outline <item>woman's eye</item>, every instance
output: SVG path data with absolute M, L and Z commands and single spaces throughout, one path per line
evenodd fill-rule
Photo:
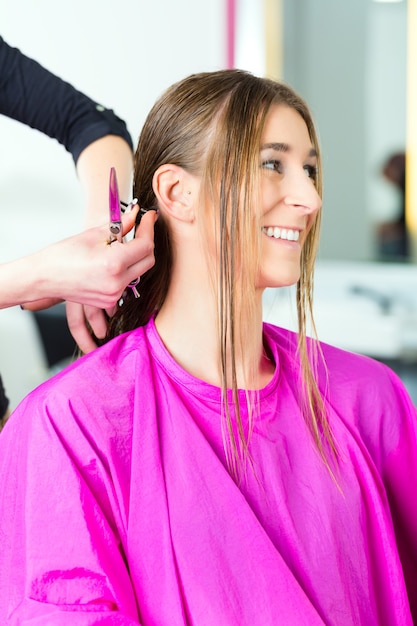
M 283 171 L 283 167 L 281 161 L 277 160 L 266 160 L 262 162 L 262 168 L 272 170 L 282 174 Z
M 304 166 L 304 170 L 309 178 L 310 178 L 315 182 L 317 181 L 318 167 L 314 165 L 308 165 L 308 164 Z

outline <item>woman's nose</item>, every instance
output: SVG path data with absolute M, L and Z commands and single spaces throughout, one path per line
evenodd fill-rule
M 321 208 L 322 202 L 321 198 L 315 186 L 313 179 L 306 174 L 304 169 L 301 174 L 293 174 L 287 178 L 284 201 L 287 206 L 293 206 L 301 209 L 308 214 L 316 212 Z

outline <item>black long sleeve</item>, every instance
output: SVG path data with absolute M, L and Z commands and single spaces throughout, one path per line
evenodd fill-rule
M 97 103 L 65 81 L 50 72 L 35 61 L 21 53 L 19 49 L 9 46 L 0 36 L 0 113 L 19 121 L 54 138 L 72 154 L 75 164 L 83 149 L 96 140 L 108 134 L 120 136 L 132 147 L 132 140 L 124 121 L 117 117 L 113 111 Z
M 1 428 L 1 421 L 5 415 L 7 410 L 9 406 L 9 401 L 6 395 L 3 385 L 1 377 L 0 378 L 0 430 Z

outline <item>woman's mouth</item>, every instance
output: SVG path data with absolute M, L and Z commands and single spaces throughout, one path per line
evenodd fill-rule
M 273 227 L 263 227 L 262 232 L 269 237 L 277 239 L 281 239 L 291 241 L 298 241 L 300 233 L 299 230 L 290 229 L 277 227 Z

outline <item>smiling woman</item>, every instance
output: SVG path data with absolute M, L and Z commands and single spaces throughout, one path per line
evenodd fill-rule
M 314 263 L 318 240 L 321 198 L 320 152 L 309 108 L 288 86 L 235 70 L 194 74 L 169 88 L 152 108 L 142 129 L 135 156 L 135 194 L 142 208 L 159 207 L 155 231 L 155 266 L 140 278 L 140 299 L 128 292 L 111 323 L 109 342 L 34 391 L 10 418 L 0 438 L 0 535 L 4 538 L 0 552 L 0 622 L 13 626 L 34 621 L 50 624 L 148 626 L 156 624 L 188 625 L 319 626 L 411 626 L 417 617 L 417 512 L 414 495 L 417 470 L 417 414 L 401 382 L 386 366 L 305 337 L 311 305 Z M 297 282 L 298 333 L 262 323 L 262 293 L 267 285 L 281 286 Z
M 258 285 L 263 288 L 272 287 L 281 287 L 296 283 L 300 276 L 300 256 L 304 243 L 321 207 L 321 199 L 316 187 L 317 171 L 317 149 L 313 147 L 306 123 L 298 112 L 288 106 L 273 106 L 267 116 L 261 142 L 261 215 L 262 231 L 274 246 L 263 243 L 263 254 L 261 258 L 261 276 Z

